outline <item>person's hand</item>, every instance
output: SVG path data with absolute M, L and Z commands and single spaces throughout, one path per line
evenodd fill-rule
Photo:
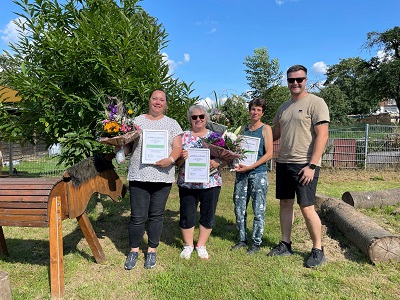
M 172 160 L 168 157 L 169 158 L 165 158 L 160 160 L 156 162 L 155 163 L 154 165 L 158 167 L 165 168 L 171 166 L 173 164 Z
M 237 164 L 236 166 L 235 164 L 235 171 L 241 173 L 247 172 L 252 170 L 253 169 L 249 166 L 241 164 Z
M 312 169 L 307 166 L 304 167 L 304 168 L 300 170 L 299 174 L 300 178 L 299 181 L 303 186 L 306 185 L 307 185 L 312 182 L 313 178 L 314 178 L 315 170 Z
M 219 165 L 220 166 L 222 162 L 220 160 L 216 159 L 212 159 L 211 161 L 210 159 L 210 171 L 212 171 L 218 169 Z
M 181 155 L 181 156 L 185 161 L 187 159 L 189 154 L 188 150 L 182 150 Z

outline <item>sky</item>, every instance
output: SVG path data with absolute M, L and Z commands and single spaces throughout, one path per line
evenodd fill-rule
M 249 88 L 245 70 L 245 58 L 253 55 L 255 49 L 265 47 L 268 51 L 270 59 L 278 59 L 280 69 L 285 75 L 288 68 L 295 64 L 301 64 L 307 67 L 309 82 L 323 81 L 326 68 L 338 63 L 343 59 L 357 56 L 366 59 L 379 54 L 379 49 L 366 50 L 362 48 L 366 41 L 368 32 L 383 32 L 396 26 L 400 26 L 400 0 L 394 0 L 278 0 L 212 0 L 190 1 L 164 0 L 144 0 L 139 3 L 150 15 L 158 19 L 168 34 L 168 45 L 162 52 L 174 77 L 187 83 L 193 83 L 194 92 L 190 95 L 214 99 L 214 92 L 218 98 L 245 93 Z M 12 21 L 18 17 L 15 13 L 19 8 L 10 0 L 0 0 L 0 53 L 4 50 L 9 50 L 8 43 L 16 41 L 16 32 Z

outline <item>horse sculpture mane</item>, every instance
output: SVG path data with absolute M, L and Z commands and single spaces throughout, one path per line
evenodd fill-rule
M 111 169 L 115 169 L 110 159 L 107 159 L 107 155 L 101 154 L 96 154 L 96 155 L 83 160 L 72 166 L 66 170 L 63 176 L 66 181 L 71 180 L 74 187 L 77 187 L 98 175 L 98 173 Z

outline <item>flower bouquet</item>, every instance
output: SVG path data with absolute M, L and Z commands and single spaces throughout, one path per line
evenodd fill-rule
M 222 134 L 214 132 L 205 138 L 201 139 L 202 147 L 210 149 L 210 155 L 227 161 L 231 161 L 236 159 L 240 159 L 244 157 L 244 151 L 241 147 L 240 142 L 241 140 L 238 134 L 242 128 L 240 127 L 233 132 L 227 130 Z
M 141 131 L 138 126 L 134 123 L 133 116 L 133 109 L 126 109 L 123 103 L 115 97 L 109 97 L 110 102 L 107 106 L 104 112 L 104 118 L 101 122 L 100 129 L 101 132 L 99 142 L 104 144 L 116 146 L 120 146 L 121 148 L 116 154 L 116 160 L 118 164 L 125 162 L 124 144 L 125 145 L 133 141 L 140 136 Z

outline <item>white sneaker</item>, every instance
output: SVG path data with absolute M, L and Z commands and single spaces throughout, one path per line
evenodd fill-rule
M 199 246 L 201 247 L 196 247 L 196 251 L 197 251 L 199 257 L 204 260 L 207 260 L 209 256 L 207 250 L 206 251 L 206 246 Z
M 186 259 L 190 259 L 192 253 L 194 249 L 194 247 L 193 246 L 185 245 L 183 248 L 182 253 L 181 251 L 180 257 Z

